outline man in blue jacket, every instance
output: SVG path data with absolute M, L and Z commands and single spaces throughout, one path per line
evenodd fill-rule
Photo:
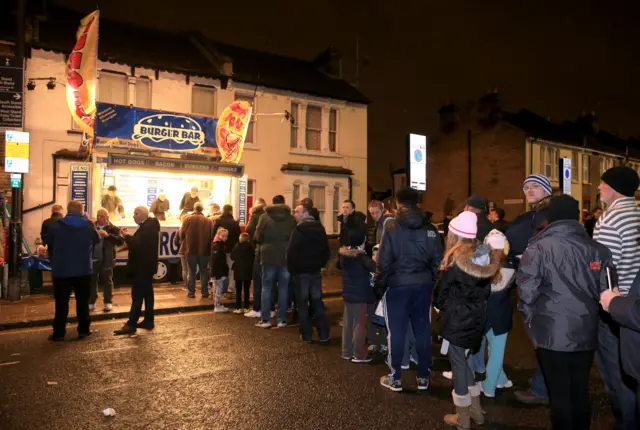
M 91 335 L 89 313 L 89 299 L 91 286 L 92 266 L 92 254 L 94 245 L 99 242 L 99 236 L 93 223 L 83 215 L 83 204 L 78 201 L 72 201 L 68 204 L 67 215 L 56 223 L 52 224 L 47 233 L 46 238 L 51 258 L 55 303 L 55 315 L 53 325 L 53 332 L 48 339 L 52 341 L 63 341 L 65 336 L 70 296 L 73 290 L 76 298 L 76 312 L 78 320 L 78 334 L 80 339 Z

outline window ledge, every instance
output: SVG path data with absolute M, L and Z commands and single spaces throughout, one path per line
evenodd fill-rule
M 251 144 L 245 144 L 244 146 L 244 150 L 256 151 L 260 151 L 261 149 L 259 145 Z
M 312 156 L 332 158 L 343 158 L 339 153 L 311 150 L 296 148 L 290 148 L 289 153 L 293 155 L 299 155 Z
M 67 129 L 67 134 L 72 135 L 82 135 L 83 133 L 83 132 L 79 130 L 75 130 L 69 129 L 68 131 Z

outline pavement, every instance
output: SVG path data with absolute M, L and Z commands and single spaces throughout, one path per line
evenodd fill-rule
M 53 291 L 49 283 L 46 283 L 40 294 L 35 294 L 23 297 L 21 300 L 13 302 L 6 300 L 0 300 L 0 330 L 52 325 L 55 309 L 55 303 L 53 297 Z M 157 315 L 186 312 L 193 312 L 213 309 L 212 295 L 207 299 L 201 298 L 198 285 L 195 299 L 188 298 L 184 285 L 159 284 L 155 285 L 155 311 Z M 96 310 L 90 314 L 93 321 L 97 321 L 127 317 L 131 305 L 130 286 L 123 286 L 114 289 L 113 310 L 109 312 L 104 312 L 101 291 L 96 304 Z M 326 297 L 333 297 L 341 295 L 342 289 L 340 276 L 324 276 L 323 281 L 323 291 Z M 71 299 L 69 317 L 70 322 L 76 322 L 75 299 Z M 235 305 L 235 301 L 224 298 L 223 303 Z
M 341 359 L 341 328 L 337 323 L 343 307 L 341 298 L 326 299 L 332 338 L 328 345 L 305 345 L 300 342 L 297 327 L 265 330 L 253 327 L 254 320 L 231 314 L 217 314 L 207 311 L 157 316 L 155 331 L 142 331 L 132 337 L 116 337 L 110 333 L 124 321 L 98 321 L 91 326 L 99 331 L 85 341 L 73 340 L 75 329 L 69 329 L 66 342 L 53 343 L 46 340 L 50 328 L 46 327 L 0 331 L 0 427 L 7 430 L 20 429 L 230 429 L 450 429 L 442 421 L 443 415 L 454 410 L 451 399 L 452 383 L 441 376 L 442 370 L 449 370 L 449 361 L 438 353 L 439 348 L 434 344 L 434 370 L 429 391 L 416 391 L 414 368 L 403 373 L 403 393 L 390 392 L 379 385 L 379 378 L 389 372 L 380 355 L 370 364 L 355 364 Z M 515 328 L 509 335 L 504 369 L 517 388 L 500 390 L 494 399 L 481 399 L 487 413 L 484 430 L 516 430 L 550 429 L 548 408 L 541 406 L 522 406 L 516 402 L 513 392 L 526 387 L 535 367 L 535 356 L 524 333 L 520 315 L 514 314 Z M 611 429 L 613 421 L 599 376 L 593 371 L 590 384 L 593 407 L 593 430 Z M 113 417 L 104 417 L 103 411 L 112 407 L 117 414 Z

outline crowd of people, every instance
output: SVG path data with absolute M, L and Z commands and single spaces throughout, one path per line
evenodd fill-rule
M 530 175 L 523 181 L 523 192 L 531 209 L 508 224 L 500 208 L 489 209 L 483 196 L 471 196 L 458 216 L 447 216 L 444 240 L 420 205 L 420 193 L 407 187 L 397 191 L 394 211 L 387 210 L 382 202 L 372 200 L 367 209 L 375 224 L 375 234 L 368 239 L 367 216 L 348 199 L 337 218 L 340 224 L 338 266 L 342 270 L 343 302 L 342 358 L 354 363 L 369 363 L 377 353 L 385 355 L 390 371 L 379 383 L 395 393 L 403 390 L 403 373 L 413 361 L 417 367 L 417 390 L 428 390 L 433 358 L 431 328 L 433 309 L 436 332 L 442 340 L 441 352 L 449 357 L 451 372 L 442 373 L 453 381 L 452 397 L 455 413 L 444 416 L 444 422 L 461 430 L 485 423 L 480 397 L 495 397 L 497 390 L 513 387 L 502 366 L 514 315 L 510 291 L 516 289 L 526 329 L 539 362 L 528 390 L 514 393 L 519 402 L 550 405 L 553 429 L 589 429 L 590 423 L 589 375 L 594 359 L 608 393 L 618 429 L 639 429 L 638 402 L 640 319 L 640 209 L 633 198 L 640 182 L 636 171 L 620 165 L 605 172 L 598 190 L 607 209 L 582 223 L 578 201 L 567 195 L 553 195 L 550 179 L 540 174 Z M 215 313 L 229 312 L 220 300 L 229 287 L 235 285 L 236 313 L 257 319 L 256 328 L 286 327 L 288 310 L 297 308 L 302 343 L 313 343 L 313 323 L 320 343 L 329 342 L 330 333 L 322 297 L 322 271 L 331 257 L 329 240 L 312 200 L 304 199 L 292 210 L 278 194 L 269 206 L 259 198 L 243 234 L 230 206 L 212 207 L 207 217 L 201 202 L 193 201 L 193 213 L 185 214 L 177 236 L 189 298 L 194 298 L 199 273 L 202 298 L 208 298 L 211 278 Z M 114 247 L 126 243 L 129 249 L 129 271 L 132 276 L 132 304 L 129 321 L 115 334 L 134 334 L 137 328 L 154 329 L 152 277 L 156 270 L 159 224 L 144 207 L 136 208 L 133 218 L 140 228 L 132 235 L 111 225 L 107 209 L 99 210 L 94 224 L 82 215 L 82 205 L 71 201 L 66 217 L 59 214 L 46 226 L 45 239 L 52 261 L 56 311 L 52 341 L 64 339 L 70 291 L 76 292 L 79 337 L 90 336 L 89 309 L 95 306 L 98 284 L 104 289 L 105 311 L 111 300 Z M 145 319 L 138 324 L 143 301 L 145 305 Z M 253 283 L 253 305 L 250 309 L 251 284 Z

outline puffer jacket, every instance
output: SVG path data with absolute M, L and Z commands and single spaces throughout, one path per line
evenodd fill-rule
M 417 208 L 411 209 L 402 208 L 396 215 L 394 219 L 386 222 L 384 234 L 379 248 L 377 269 L 375 279 L 376 289 L 383 289 L 409 285 L 422 284 L 433 285 L 437 279 L 439 266 L 442 258 L 442 244 L 436 227 L 426 221 L 423 210 Z
M 302 219 L 292 233 L 289 245 L 287 251 L 287 264 L 289 272 L 293 274 L 308 273 L 315 273 L 320 271 L 326 264 L 330 257 L 330 251 L 329 244 L 325 229 L 320 222 L 311 215 Z
M 344 302 L 351 303 L 373 303 L 377 300 L 370 282 L 371 272 L 375 270 L 375 265 L 372 260 L 363 249 L 342 247 L 339 252 L 342 269 L 343 297 Z
M 439 310 L 436 322 L 436 328 L 440 335 L 454 345 L 475 351 L 479 348 L 485 331 L 487 307 L 487 303 L 491 290 L 492 279 L 501 267 L 501 251 L 490 252 L 486 246 L 480 246 L 476 249 L 470 246 L 463 246 L 454 253 L 455 264 L 447 270 L 442 271 L 441 276 L 436 286 L 434 306 Z M 482 265 L 479 261 L 489 259 L 489 264 Z
M 271 206 L 266 206 L 265 213 L 260 218 L 256 230 L 255 239 L 259 246 L 260 257 L 262 266 L 286 267 L 286 255 L 291 235 L 295 227 L 295 220 L 291 213 L 291 209 L 286 204 L 276 204 Z
M 616 297 L 611 301 L 609 309 L 610 314 L 614 321 L 620 325 L 620 337 L 621 359 L 624 371 L 640 383 L 640 355 L 640 271 L 636 276 L 626 297 Z
M 525 327 L 534 347 L 557 351 L 572 352 L 595 350 L 598 345 L 599 301 L 601 292 L 607 288 L 607 280 L 606 267 L 615 276 L 611 253 L 607 248 L 590 238 L 582 225 L 578 221 L 565 220 L 552 223 L 530 240 L 529 246 L 523 255 L 516 277 L 518 292 L 520 298 L 519 309 L 524 315 Z
M 376 233 L 376 241 L 375 245 L 379 245 L 381 243 L 383 236 L 384 230 L 388 220 L 394 219 L 392 218 L 394 217 L 390 214 L 385 214 L 381 216 L 381 217 L 376 223 L 375 229 Z

